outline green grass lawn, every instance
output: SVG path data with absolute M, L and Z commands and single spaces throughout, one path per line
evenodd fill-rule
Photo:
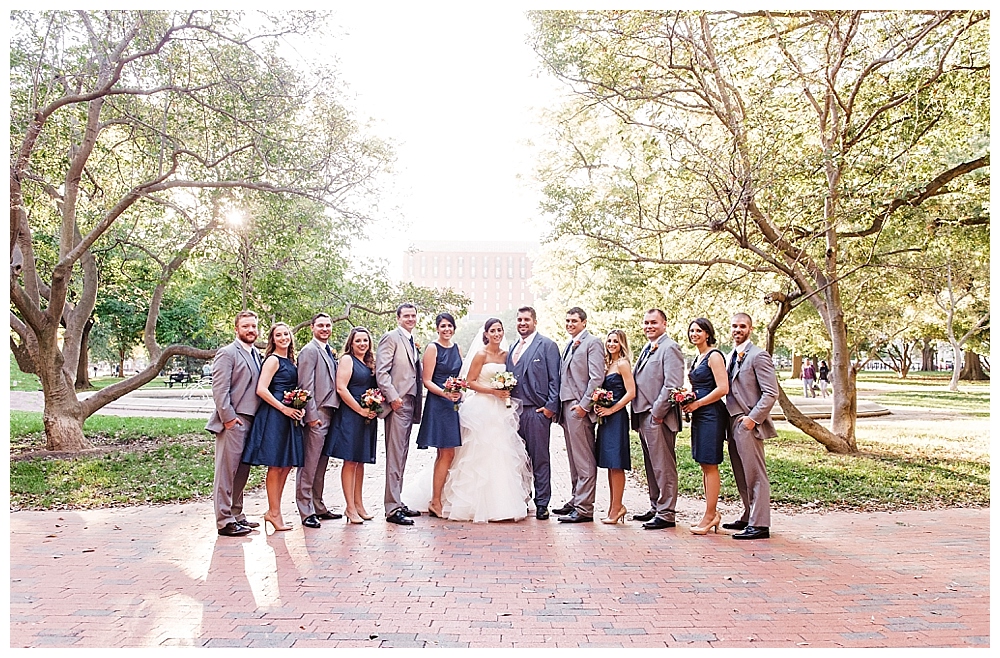
M 157 503 L 180 502 L 210 496 L 214 472 L 214 438 L 204 430 L 205 420 L 160 418 L 130 418 L 94 415 L 85 422 L 85 435 L 101 450 L 69 459 L 41 457 L 22 459 L 17 457 L 45 447 L 41 413 L 11 411 L 10 509 L 90 508 Z M 264 467 L 254 467 L 247 487 L 254 487 L 263 483 Z

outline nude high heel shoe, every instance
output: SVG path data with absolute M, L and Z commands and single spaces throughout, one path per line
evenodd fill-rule
M 277 525 L 272 517 L 267 513 L 263 514 L 263 519 L 265 523 L 270 523 L 275 531 L 288 531 L 292 529 L 292 526 L 288 525 Z
M 707 535 L 710 529 L 714 528 L 715 532 L 718 533 L 719 526 L 721 522 L 721 514 L 717 513 L 711 522 L 705 526 L 697 526 L 691 527 L 691 533 L 698 535 Z
M 614 518 L 610 517 L 610 511 L 608 518 L 601 519 L 601 522 L 607 524 L 616 524 L 621 521 L 624 525 L 624 519 L 627 513 L 626 506 L 622 505 L 619 510 L 618 514 Z

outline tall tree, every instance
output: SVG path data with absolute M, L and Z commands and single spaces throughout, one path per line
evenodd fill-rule
M 100 407 L 151 380 L 173 355 L 210 356 L 211 352 L 180 344 L 160 346 L 155 330 L 169 280 L 219 224 L 218 204 L 222 190 L 304 197 L 364 224 L 356 202 L 389 158 L 382 144 L 360 136 L 348 113 L 332 95 L 337 83 L 331 71 L 321 68 L 298 70 L 279 55 L 279 44 L 322 26 L 322 16 L 307 11 L 258 16 L 252 33 L 241 22 L 241 13 L 212 11 L 16 11 L 11 13 L 11 163 L 10 172 L 11 302 L 11 348 L 23 370 L 40 376 L 45 399 L 43 418 L 49 450 L 79 450 L 89 446 L 82 433 L 82 422 Z M 143 338 L 151 365 L 133 377 L 78 401 L 73 388 L 85 328 L 100 297 L 99 274 L 95 253 L 128 232 L 134 245 L 152 243 L 163 249 L 155 261 L 157 275 L 145 319 Z
M 768 326 L 773 332 L 798 305 L 810 304 L 819 315 L 831 347 L 831 374 L 836 382 L 829 429 L 799 413 L 782 393 L 780 403 L 790 421 L 835 453 L 856 452 L 856 376 L 845 301 L 851 276 L 867 267 L 882 266 L 923 245 L 911 218 L 911 209 L 948 193 L 965 179 L 981 176 L 989 166 L 988 111 L 979 99 L 989 96 L 988 13 L 980 11 L 894 12 L 837 11 L 769 12 L 558 11 L 533 13 L 536 51 L 551 71 L 573 88 L 576 101 L 558 128 L 561 152 L 542 172 L 556 235 L 586 236 L 596 258 L 723 271 L 741 286 L 751 286 L 780 303 Z

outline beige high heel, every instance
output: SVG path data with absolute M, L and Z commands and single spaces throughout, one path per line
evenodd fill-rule
M 627 513 L 627 508 L 623 505 L 619 508 L 619 512 L 614 518 L 610 517 L 610 511 L 608 518 L 601 519 L 601 522 L 605 524 L 616 524 L 621 521 L 624 525 L 624 519 Z
M 273 518 L 267 513 L 263 514 L 263 519 L 265 523 L 270 523 L 275 531 L 288 531 L 292 529 L 292 526 L 288 525 L 284 525 L 278 526 L 275 522 Z
M 706 526 L 695 526 L 690 529 L 693 534 L 700 535 L 706 535 L 713 527 L 716 533 L 718 533 L 719 526 L 721 522 L 721 514 L 718 512 L 711 522 Z
M 361 518 L 362 519 L 366 521 L 371 520 L 375 517 L 367 513 L 367 511 L 359 511 L 358 514 Z

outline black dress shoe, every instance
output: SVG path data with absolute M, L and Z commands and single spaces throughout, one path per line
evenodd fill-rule
M 651 520 L 655 517 L 656 513 L 655 509 L 651 509 L 644 513 L 640 514 L 636 514 L 632 516 L 632 520 L 646 522 Z
M 322 520 L 337 520 L 343 518 L 343 514 L 326 511 L 326 512 L 314 515 L 319 519 Z
M 305 517 L 302 521 L 302 526 L 310 528 L 320 528 L 321 524 L 316 514 Z
M 251 532 L 251 528 L 239 524 L 235 522 L 231 522 L 222 528 L 218 529 L 219 536 L 237 537 L 246 535 Z
M 573 509 L 569 514 L 558 518 L 558 522 L 569 523 L 574 523 L 593 522 L 593 517 L 581 515 L 577 510 Z
M 417 510 L 413 510 L 409 508 L 404 505 L 400 509 L 403 515 L 410 517 L 417 517 L 421 516 L 421 512 Z
M 548 509 L 545 507 L 536 508 L 536 514 L 535 512 L 536 519 L 541 520 L 545 520 L 549 519 L 550 515 Z
M 566 515 L 571 514 L 574 510 L 574 508 L 568 504 L 566 504 L 559 508 L 552 509 L 552 513 L 558 515 Z
M 643 529 L 657 529 L 672 528 L 676 526 L 675 521 L 668 521 L 655 516 L 651 520 L 643 524 Z
M 250 521 L 249 519 L 243 518 L 245 519 L 235 521 L 240 525 L 250 528 L 256 528 L 260 526 L 259 522 Z
M 722 524 L 723 529 L 736 530 L 743 530 L 748 526 L 748 522 L 741 520 L 736 521 Z
M 769 538 L 769 527 L 751 526 L 747 526 L 743 531 L 733 535 L 733 539 L 744 540 L 749 540 Z
M 386 518 L 386 522 L 402 525 L 414 525 L 414 521 L 406 516 L 402 509 L 398 509 Z

